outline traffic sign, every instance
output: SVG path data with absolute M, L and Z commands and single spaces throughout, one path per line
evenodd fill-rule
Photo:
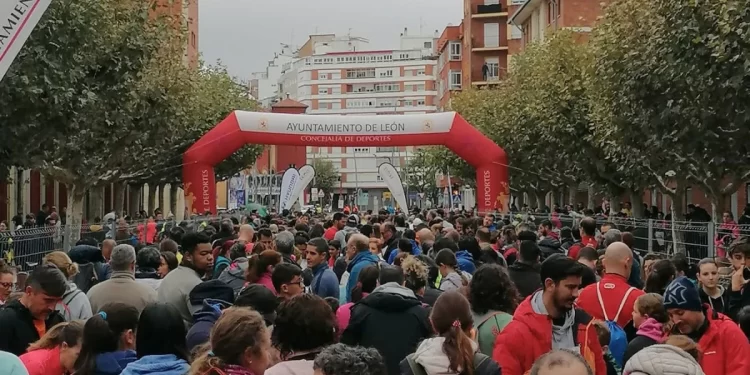
M 318 191 L 318 196 L 319 198 L 323 198 L 325 195 L 325 194 L 322 189 Z

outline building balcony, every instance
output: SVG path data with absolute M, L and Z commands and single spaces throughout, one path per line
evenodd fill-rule
M 479 4 L 481 5 L 477 5 L 476 12 L 470 16 L 475 19 L 490 18 L 507 17 L 508 15 L 507 9 L 503 10 L 501 4 L 483 5 Z
M 472 85 L 475 86 L 487 86 L 498 85 L 502 82 L 501 77 L 487 77 L 486 80 L 476 81 L 472 81 Z
M 483 44 L 477 45 L 475 44 L 472 48 L 472 52 L 484 52 L 503 51 L 507 51 L 509 46 L 505 45 L 498 45 L 492 46 L 494 45 L 487 46 L 481 45 Z

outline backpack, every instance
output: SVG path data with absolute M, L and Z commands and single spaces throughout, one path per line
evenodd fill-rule
M 614 319 L 610 320 L 607 314 L 603 301 L 600 288 L 600 282 L 596 282 L 596 287 L 598 300 L 602 309 L 606 324 L 610 332 L 610 338 L 609 349 L 618 367 L 623 368 L 624 366 L 623 361 L 624 355 L 628 345 L 628 340 L 625 331 L 617 323 L 620 314 L 631 292 L 637 288 L 631 287 L 629 288 L 620 304 Z
M 95 264 L 92 262 L 83 264 L 79 264 L 79 273 L 74 276 L 72 280 L 80 290 L 81 292 L 86 293 L 95 285 L 99 283 L 99 278 L 97 274 Z
M 413 374 L 414 375 L 428 375 L 423 367 L 414 360 L 414 352 L 405 358 Z M 490 359 L 490 357 L 480 352 L 476 352 L 474 355 L 474 373 L 486 360 Z
M 497 336 L 500 332 L 512 319 L 512 315 L 506 313 L 501 311 L 498 311 L 488 315 L 482 320 L 475 325 L 477 333 L 476 338 L 480 350 L 483 354 L 490 355 L 492 354 L 492 350 Z
M 76 296 L 83 293 L 81 290 L 76 290 L 72 293 L 70 293 L 64 296 L 61 302 L 64 310 L 64 316 L 65 320 L 69 322 L 73 320 L 72 318 L 72 314 L 69 308 L 69 305 Z

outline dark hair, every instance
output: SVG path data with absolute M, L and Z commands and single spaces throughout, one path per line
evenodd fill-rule
M 313 225 L 309 232 L 309 236 L 310 238 L 323 237 L 325 230 L 321 224 L 317 224 Z
M 449 238 L 445 237 L 443 237 L 436 240 L 433 245 L 433 249 L 448 249 L 454 253 L 458 252 L 459 250 L 458 246 L 457 245 L 454 241 Z
M 173 254 L 177 254 L 177 252 L 180 252 L 180 247 L 176 241 L 177 240 L 170 239 L 169 238 L 162 240 L 159 244 L 159 248 L 160 252 L 164 253 L 165 252 L 172 252 Z
M 265 250 L 259 254 L 255 254 L 249 258 L 247 268 L 248 282 L 253 283 L 257 282 L 263 274 L 267 272 L 268 265 L 274 268 L 282 261 L 281 254 L 273 250 Z
M 520 260 L 526 263 L 537 263 L 541 255 L 541 251 L 536 241 L 524 240 L 520 242 L 519 251 Z
M 204 375 L 216 375 L 225 373 L 217 371 L 228 365 L 241 365 L 247 349 L 251 349 L 254 354 L 261 354 L 265 334 L 267 329 L 264 319 L 257 311 L 243 307 L 230 307 L 224 310 L 212 328 L 208 343 L 201 347 L 202 351 L 192 363 L 192 373 Z
M 340 306 L 340 302 L 339 302 L 338 298 L 329 296 L 324 298 L 325 302 L 328 304 L 331 309 L 333 314 L 335 314 Z
M 400 238 L 397 243 L 399 251 L 407 253 L 411 253 L 412 248 L 412 244 L 411 241 L 405 238 Z
M 388 375 L 387 369 L 383 358 L 377 350 L 373 348 L 366 348 L 358 346 L 353 347 L 338 343 L 328 346 L 316 356 L 313 365 L 313 370 L 318 370 L 325 375 Z
M 416 240 L 416 233 L 414 230 L 410 229 L 405 229 L 401 237 L 411 240 Z
M 151 355 L 174 355 L 178 358 L 189 361 L 189 356 L 186 343 L 186 333 L 185 325 L 178 310 L 170 304 L 163 302 L 150 303 L 145 307 L 140 316 L 136 333 L 136 349 L 138 358 Z
M 531 241 L 536 243 L 537 239 L 537 237 L 536 233 L 528 230 L 521 230 L 517 235 L 518 242 L 519 241 Z
M 234 241 L 229 251 L 229 257 L 231 261 L 233 261 L 239 258 L 247 257 L 246 249 L 247 243 L 244 241 L 238 240 Z
M 351 292 L 351 301 L 355 303 L 360 301 L 364 297 L 364 293 L 371 293 L 377 287 L 380 269 L 377 265 L 371 265 L 364 268 L 359 272 L 356 285 Z
M 646 278 L 644 291 L 647 293 L 655 293 L 663 295 L 667 287 L 677 274 L 677 270 L 672 261 L 665 259 L 656 261 L 652 266 L 650 275 Z
M 332 240 L 328 242 L 329 247 L 333 247 L 337 249 L 337 250 L 341 250 L 341 244 L 339 240 Z
M 66 291 L 67 285 L 67 280 L 63 272 L 54 265 L 55 264 L 47 263 L 35 267 L 29 275 L 25 283 L 25 287 L 30 287 L 36 291 L 40 291 L 52 297 L 62 297 Z
M 307 233 L 301 232 L 297 232 L 294 237 L 294 244 L 297 245 L 306 245 L 310 239 Z
M 362 225 L 359 230 L 361 234 L 362 234 L 369 238 L 372 234 L 374 229 L 372 225 L 366 224 L 364 225 Z
M 596 261 L 599 259 L 599 255 L 596 249 L 593 248 L 588 246 L 585 246 L 579 249 L 581 250 L 579 251 L 577 260 L 583 259 L 589 261 Z
M 493 264 L 488 264 L 479 267 L 473 276 L 469 284 L 469 290 L 468 297 L 472 310 L 477 314 L 485 314 L 491 310 L 498 311 L 502 311 L 512 315 L 520 302 L 521 298 L 517 289 L 504 267 Z
M 139 269 L 151 269 L 155 270 L 158 269 L 161 263 L 161 255 L 156 247 L 148 246 L 143 248 L 137 253 L 136 260 L 136 264 Z
M 435 261 L 438 266 L 445 265 L 452 268 L 457 270 L 458 266 L 457 259 L 454 252 L 450 249 L 444 248 L 439 251 L 435 257 Z
M 75 363 L 73 372 L 77 375 L 94 375 L 96 368 L 96 358 L 98 354 L 117 351 L 123 334 L 129 330 L 135 331 L 138 325 L 139 313 L 137 309 L 133 306 L 121 303 L 110 303 L 103 306 L 100 311 L 87 320 L 84 326 L 82 345 L 80 353 Z M 182 318 L 179 318 L 179 323 L 183 324 Z
M 272 334 L 272 344 L 279 350 L 282 360 L 290 354 L 299 351 L 306 351 L 325 347 L 336 342 L 338 327 L 334 316 L 329 305 L 319 296 L 312 294 L 301 294 L 283 302 L 279 308 Z
M 439 268 L 437 264 L 433 258 L 424 254 L 420 254 L 415 257 L 428 267 L 428 286 L 434 287 L 438 277 L 439 273 Z
M 258 230 L 259 239 L 261 237 L 273 238 L 273 232 L 269 229 L 271 228 L 262 228 Z
M 202 232 L 192 232 L 184 235 L 182 239 L 181 245 L 181 249 L 183 253 L 190 253 L 194 252 L 199 244 L 210 244 L 211 242 L 209 237 L 206 233 Z
M 474 352 L 472 340 L 467 333 L 473 328 L 473 321 L 469 301 L 459 292 L 454 290 L 442 293 L 437 299 L 431 311 L 430 319 L 437 334 L 445 339 L 442 346 L 443 351 L 448 358 L 450 363 L 449 367 L 453 372 L 471 375 L 474 373 Z
M 686 255 L 680 253 L 676 253 L 671 259 L 672 262 L 678 273 L 681 272 L 689 278 L 694 279 L 697 273 L 693 268 L 694 268 L 690 263 Z
M 750 306 L 745 306 L 738 312 L 738 322 L 740 327 L 744 333 L 747 338 L 750 339 Z
M 540 275 L 543 286 L 547 279 L 551 279 L 556 284 L 569 277 L 583 277 L 586 266 L 568 257 L 561 254 L 556 254 L 547 258 L 541 265 Z
M 596 232 L 596 220 L 590 217 L 586 217 L 580 221 L 579 227 L 583 232 L 585 234 L 588 236 L 594 236 Z
M 464 236 L 459 239 L 458 245 L 460 250 L 465 250 L 469 252 L 475 259 L 479 258 L 480 254 L 480 247 L 478 242 L 476 238 L 472 236 Z
M 285 284 L 289 283 L 297 276 L 302 276 L 302 271 L 300 267 L 295 264 L 283 263 L 278 263 L 274 268 L 272 275 L 272 281 L 273 285 L 277 292 L 281 292 L 281 286 Z M 272 251 L 271 249 L 266 251 Z
M 549 219 L 545 219 L 541 221 L 540 225 L 545 228 L 550 229 L 552 229 L 553 225 L 551 221 Z
M 160 253 L 160 256 L 164 258 L 165 262 L 168 266 L 169 270 L 171 271 L 177 268 L 178 265 L 176 255 L 175 253 L 168 251 L 164 251 Z
M 394 282 L 400 285 L 404 284 L 404 274 L 402 268 L 397 266 L 391 266 L 387 265 L 380 268 L 379 277 L 379 284 L 382 285 L 390 282 Z
M 342 220 L 345 216 L 345 214 L 341 212 L 336 212 L 335 214 L 334 212 L 333 219 L 334 221 L 338 221 Z
M 481 241 L 487 243 L 491 242 L 491 234 L 489 230 L 485 227 L 481 227 L 476 231 L 475 235 L 479 241 Z

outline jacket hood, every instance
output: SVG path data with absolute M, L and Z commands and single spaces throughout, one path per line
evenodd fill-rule
M 67 284 L 65 293 L 63 295 L 62 299 L 65 300 L 69 295 L 73 295 L 75 293 L 79 290 L 78 286 L 72 281 L 68 281 Z
M 419 301 L 411 290 L 394 282 L 390 282 L 377 287 L 373 292 L 363 299 L 360 303 L 373 308 L 377 310 L 389 312 L 402 312 L 416 306 L 421 306 L 421 302 Z
M 700 366 L 692 356 L 678 347 L 662 344 L 657 344 L 641 350 L 629 359 L 624 368 L 623 374 L 636 375 L 669 375 L 673 374 L 688 375 L 705 375 Z
M 97 247 L 89 245 L 77 245 L 72 247 L 68 254 L 73 262 L 81 264 L 99 262 L 105 262 L 101 250 Z
M 542 335 L 543 333 L 539 329 L 546 329 L 550 326 L 546 324 L 540 326 L 539 321 L 543 320 L 549 322 L 548 316 L 537 311 L 532 302 L 535 295 L 541 292 L 535 292 L 535 293 L 526 298 L 517 308 L 513 316 L 513 320 L 516 320 L 525 325 L 529 330 L 537 335 Z M 548 336 L 548 333 L 544 334 Z
M 445 337 L 436 337 L 426 339 L 420 344 L 414 354 L 414 361 L 423 367 L 427 375 L 435 375 L 456 374 L 456 372 L 450 370 L 450 362 L 442 347 L 445 341 Z M 479 346 L 472 340 L 471 344 L 475 352 Z
M 122 375 L 153 375 L 157 374 L 162 375 L 185 375 L 189 370 L 189 365 L 185 360 L 179 359 L 174 355 L 156 355 L 146 356 L 136 361 L 131 363 L 127 367 L 127 371 Z
M 228 283 L 234 279 L 239 279 L 244 281 L 245 279 L 244 274 L 245 270 L 239 267 L 232 269 L 228 268 L 224 270 L 218 279 L 224 282 Z
M 458 272 L 450 272 L 449 274 L 441 278 L 441 285 L 444 283 L 449 283 L 453 285 L 457 289 L 462 287 L 463 285 L 463 280 Z
M 663 328 L 663 324 L 659 322 L 652 318 L 647 318 L 640 326 L 637 331 L 637 335 L 644 336 L 649 338 L 659 343 L 663 342 L 664 334 Z
M 475 260 L 470 252 L 466 250 L 461 250 L 455 253 L 457 260 L 464 259 L 462 260 L 467 260 L 472 262 Z
M 560 241 L 552 236 L 548 236 L 539 241 L 539 246 L 544 246 L 552 248 L 557 248 L 561 246 L 561 245 Z
M 552 334 L 553 348 L 555 343 L 561 343 L 565 347 L 569 347 L 573 345 L 565 345 L 574 343 L 574 335 L 576 335 L 574 324 L 575 324 L 575 310 L 570 310 L 565 313 L 565 319 L 562 326 L 552 325 Z M 542 291 L 536 291 L 531 297 L 530 301 L 532 308 L 537 314 L 548 315 L 548 312 L 543 302 L 542 295 Z
M 227 308 L 232 306 L 232 304 L 221 300 L 213 299 L 205 299 L 201 308 L 193 314 L 193 322 L 196 323 L 200 321 L 206 322 L 215 323 L 221 315 L 222 311 Z
M 95 361 L 96 373 L 106 375 L 119 375 L 127 365 L 137 360 L 136 352 L 131 350 L 124 351 L 121 351 L 102 353 L 96 356 Z
M 371 253 L 367 250 L 361 251 L 357 253 L 347 267 L 347 270 L 351 273 L 353 267 L 361 262 L 368 262 L 373 264 L 377 264 L 380 259 L 375 255 Z

